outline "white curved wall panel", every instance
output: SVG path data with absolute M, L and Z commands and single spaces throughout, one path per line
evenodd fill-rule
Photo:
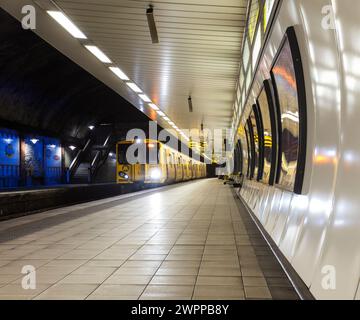
M 259 93 L 262 82 L 267 79 L 271 64 L 288 27 L 295 26 L 301 52 L 306 85 L 308 121 L 307 156 L 303 195 L 298 195 L 253 181 L 245 181 L 241 196 L 247 202 L 268 232 L 317 299 L 360 299 L 358 288 L 360 273 L 360 147 L 359 139 L 360 135 L 360 39 L 358 14 L 360 10 L 360 2 L 356 0 L 283 0 L 266 46 L 250 97 L 253 100 Z M 333 6 L 337 29 L 323 28 L 325 6 Z M 335 290 L 323 285 L 330 269 L 335 271 Z M 257 189 L 262 197 L 255 208 L 253 207 Z M 244 111 L 242 122 L 247 118 L 249 110 Z

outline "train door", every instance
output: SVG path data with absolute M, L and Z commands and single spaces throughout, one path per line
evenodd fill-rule
M 182 158 L 183 157 L 179 156 L 177 158 L 177 165 L 178 171 L 177 169 L 178 175 L 178 181 L 183 181 L 184 179 L 184 167 L 182 162 Z

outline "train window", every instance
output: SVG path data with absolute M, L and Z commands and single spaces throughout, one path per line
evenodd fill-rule
M 300 52 L 294 28 L 290 27 L 287 31 L 276 59 L 271 72 L 273 83 L 278 114 L 279 147 L 277 181 L 280 186 L 296 193 L 301 194 L 305 167 L 306 151 L 306 129 L 307 125 L 306 112 L 306 97 L 303 71 Z
M 160 160 L 161 156 L 160 152 L 163 155 L 164 148 L 160 148 L 160 144 L 158 143 L 152 142 L 146 144 L 146 163 L 149 164 L 158 164 Z
M 269 80 L 265 80 L 263 89 L 261 91 L 257 100 L 257 104 L 260 111 L 262 121 L 263 131 L 262 129 L 263 147 L 263 171 L 262 182 L 272 185 L 274 184 L 275 173 L 276 167 L 277 143 L 276 132 L 276 122 L 274 104 L 271 83 Z
M 130 145 L 131 144 L 118 144 L 118 160 L 119 164 L 128 164 L 128 161 L 126 155 L 128 149 Z
M 170 153 L 170 164 L 171 166 L 175 166 L 174 154 L 171 152 Z

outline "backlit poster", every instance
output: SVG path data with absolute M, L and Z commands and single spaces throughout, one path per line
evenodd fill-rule
M 61 168 L 62 164 L 61 151 L 61 147 L 60 140 L 56 139 L 48 138 L 44 138 L 44 151 L 45 159 L 44 163 L 45 177 L 45 184 L 50 185 L 57 184 L 61 182 L 61 175 L 62 171 Z
M 30 177 L 38 178 L 43 177 L 43 143 L 42 139 L 35 137 L 25 137 L 24 163 L 24 167 L 27 176 L 32 176 Z
M 18 166 L 20 162 L 19 143 L 19 136 L 15 133 L 17 132 L 9 131 L 11 130 L 0 129 L 0 164 L 3 165 L 9 165 Z

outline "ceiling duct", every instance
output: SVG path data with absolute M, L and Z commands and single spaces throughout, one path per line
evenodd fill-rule
M 189 112 L 193 113 L 191 112 L 193 112 L 193 108 L 192 99 L 190 95 L 188 99 Z
M 149 5 L 148 9 L 146 10 L 146 14 L 148 22 L 148 24 L 152 41 L 152 43 L 159 43 L 158 35 L 154 17 L 154 10 L 152 5 Z

